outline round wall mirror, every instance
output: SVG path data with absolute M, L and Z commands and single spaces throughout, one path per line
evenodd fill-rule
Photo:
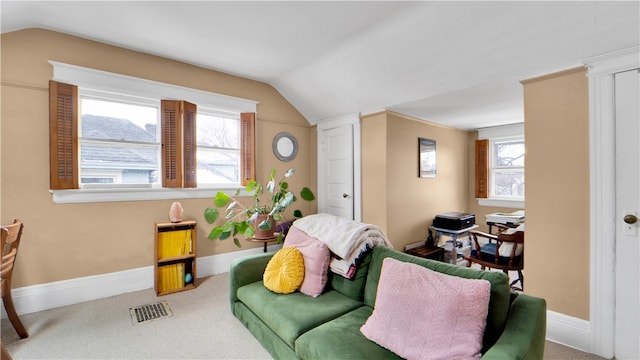
M 274 138 L 273 143 L 273 150 L 274 154 L 279 160 L 284 161 L 290 161 L 294 159 L 297 154 L 298 148 L 298 144 L 296 138 L 291 134 L 286 132 L 282 132 L 277 134 Z

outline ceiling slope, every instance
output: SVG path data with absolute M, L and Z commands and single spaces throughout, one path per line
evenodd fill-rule
M 366 113 L 387 109 L 430 121 L 463 129 L 472 129 L 524 121 L 521 80 L 581 65 L 581 60 L 592 56 L 640 45 L 640 3 L 636 1 L 501 2 L 369 1 L 284 1 L 233 2 L 213 1 L 183 2 L 174 1 L 110 2 L 1 1 L 1 32 L 37 27 L 66 33 L 269 83 L 279 91 L 312 123 L 350 113 Z M 173 44 L 168 53 L 166 43 Z

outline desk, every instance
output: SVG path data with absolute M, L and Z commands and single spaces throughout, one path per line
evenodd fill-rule
M 489 234 L 493 234 L 492 229 L 493 226 L 503 226 L 511 228 L 516 228 L 521 224 L 509 223 L 502 223 L 490 221 L 486 221 L 487 226 L 488 224 Z
M 436 234 L 434 239 L 434 243 L 437 247 L 439 245 L 440 237 L 443 234 L 451 237 L 452 246 L 451 255 L 451 263 L 456 265 L 457 261 L 457 239 L 458 235 L 466 233 L 470 238 L 469 232 L 479 227 L 478 225 L 473 225 L 463 229 L 458 230 L 454 230 L 439 228 L 430 225 L 430 230 L 434 230 Z

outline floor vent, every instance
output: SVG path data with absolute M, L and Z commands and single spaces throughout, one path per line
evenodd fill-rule
M 158 303 L 139 306 L 134 308 L 130 308 L 130 313 L 133 325 L 149 322 L 155 320 L 164 318 L 169 317 L 173 315 L 171 310 L 166 300 Z

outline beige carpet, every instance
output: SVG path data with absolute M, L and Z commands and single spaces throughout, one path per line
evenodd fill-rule
M 28 339 L 19 339 L 7 318 L 1 321 L 2 341 L 15 360 L 26 359 L 270 359 L 271 357 L 237 319 L 231 315 L 228 298 L 228 273 L 200 279 L 197 289 L 160 297 L 151 289 L 20 316 L 30 335 Z M 129 309 L 134 307 L 166 300 L 174 314 L 170 317 L 133 325 Z M 602 359 L 591 354 L 587 354 L 561 345 L 547 342 L 544 359 L 581 360 Z

